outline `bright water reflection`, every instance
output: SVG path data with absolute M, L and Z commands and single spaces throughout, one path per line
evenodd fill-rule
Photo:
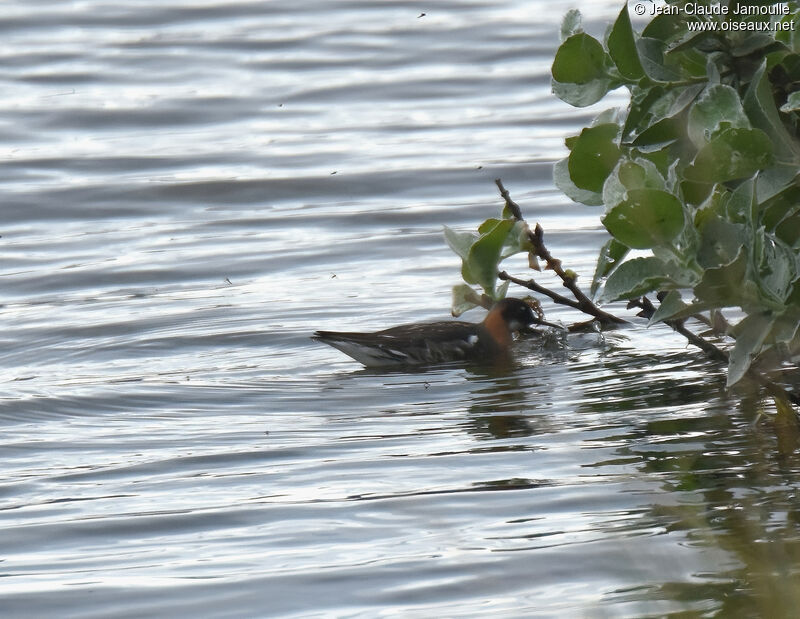
M 594 211 L 571 206 L 551 187 L 551 162 L 562 154 L 562 137 L 589 119 L 550 97 L 547 72 L 564 3 L 446 1 L 427 7 L 359 2 L 169 2 L 116 6 L 95 2 L 9 3 L 1 20 L 0 78 L 7 96 L 0 102 L 3 204 L 0 362 L 6 386 L 0 405 L 2 426 L 0 605 L 3 616 L 459 615 L 634 616 L 687 612 L 780 616 L 797 607 L 798 538 L 796 437 L 757 415 L 761 403 L 748 393 L 725 394 L 722 372 L 666 330 L 634 330 L 571 338 L 568 349 L 542 350 L 532 341 L 518 346 L 518 365 L 501 372 L 449 366 L 421 371 L 371 372 L 307 338 L 315 328 L 364 329 L 445 316 L 459 263 L 442 242 L 441 224 L 470 228 L 499 208 L 492 179 L 501 176 L 531 219 L 543 222 L 549 248 L 579 273 L 591 273 L 593 252 L 605 241 Z M 616 13 L 618 3 L 589 3 L 590 28 Z M 573 317 L 548 306 L 551 320 Z

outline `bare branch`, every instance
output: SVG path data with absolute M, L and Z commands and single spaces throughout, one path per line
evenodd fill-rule
M 564 270 L 561 261 L 553 257 L 545 245 L 543 239 L 544 232 L 541 226 L 537 223 L 534 230 L 528 234 L 535 251 L 538 257 L 545 261 L 546 267 L 553 270 L 562 281 L 564 287 L 571 291 L 577 302 L 577 309 L 593 316 L 603 324 L 624 324 L 628 322 L 601 309 L 592 302 L 582 291 L 576 283 L 576 276 L 572 273 Z
M 561 280 L 563 284 L 575 296 L 575 302 L 540 285 L 533 280 L 521 280 L 511 276 L 503 270 L 498 276 L 500 279 L 509 281 L 525 287 L 533 291 L 547 296 L 557 303 L 571 307 L 590 315 L 605 325 L 614 325 L 625 324 L 626 321 L 600 309 L 580 290 L 576 283 L 576 277 L 573 273 L 564 270 L 561 261 L 552 256 L 545 245 L 543 239 L 544 232 L 541 226 L 537 223 L 533 231 L 528 230 L 528 236 L 533 248 L 533 253 L 546 263 L 546 267 L 554 271 Z M 496 179 L 495 182 L 505 203 L 506 207 L 517 220 L 524 221 L 519 205 L 514 201 L 500 179 Z
M 499 178 L 494 181 L 495 182 L 500 192 L 501 196 L 504 200 L 506 206 L 512 214 L 514 218 L 521 221 L 523 218 L 519 205 L 511 199 L 510 195 Z
M 689 343 L 701 349 L 711 359 L 727 364 L 729 360 L 729 354 L 705 339 L 689 330 L 685 325 L 685 320 L 665 320 L 662 321 L 678 333 L 685 337 Z M 768 391 L 772 396 L 790 401 L 795 404 L 800 404 L 800 395 L 788 391 L 776 383 L 772 381 L 753 368 L 748 368 L 746 375 Z M 650 319 L 656 309 L 646 296 L 629 301 L 628 307 L 638 307 L 643 310 L 637 315 Z
M 505 281 L 509 281 L 550 298 L 556 303 L 569 306 L 579 310 L 580 308 L 577 302 L 552 291 L 545 287 L 538 284 L 532 279 L 525 280 L 511 276 L 505 270 L 498 273 L 498 279 Z

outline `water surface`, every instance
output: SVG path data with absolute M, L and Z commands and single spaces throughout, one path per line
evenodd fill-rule
M 552 162 L 564 155 L 563 138 L 588 122 L 597 110 L 573 110 L 550 95 L 548 72 L 566 2 L 451 0 L 434 3 L 146 1 L 117 6 L 93 1 L 7 3 L 0 25 L 0 129 L 2 362 L 0 510 L 0 611 L 8 617 L 243 616 L 629 616 L 738 613 L 780 617 L 798 604 L 798 467 L 792 434 L 777 431 L 754 394 L 724 392 L 725 373 L 666 329 L 638 327 L 572 338 L 567 349 L 540 350 L 532 341 L 519 344 L 516 366 L 503 372 L 451 366 L 417 371 L 372 372 L 308 338 L 314 329 L 370 329 L 446 316 L 460 263 L 443 242 L 441 226 L 470 229 L 501 208 L 493 180 L 501 177 L 530 220 L 542 222 L 550 250 L 588 280 L 596 250 L 605 240 L 596 211 L 570 204 L 551 184 Z M 619 5 L 599 1 L 581 7 L 598 36 Z M 548 318 L 569 322 L 579 317 L 546 303 Z M 529 277 L 524 260 L 507 268 Z

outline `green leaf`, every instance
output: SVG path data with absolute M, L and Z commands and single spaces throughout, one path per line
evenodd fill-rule
M 737 57 L 749 56 L 759 52 L 761 57 L 765 56 L 769 49 L 776 46 L 776 42 L 774 38 L 768 34 L 755 32 L 737 42 L 731 49 L 732 56 Z
M 473 245 L 478 240 L 479 236 L 471 232 L 457 232 L 444 225 L 444 233 L 446 242 L 450 247 L 462 260 L 462 267 L 461 272 L 463 280 L 471 284 L 478 283 L 477 277 L 472 274 L 469 265 L 469 253 Z
M 642 36 L 636 42 L 639 57 L 643 68 L 647 76 L 654 81 L 663 82 L 675 82 L 680 80 L 682 76 L 672 68 L 666 65 L 664 56 L 665 44 L 660 40 Z
M 686 86 L 672 87 L 665 91 L 662 86 L 653 87 L 652 91 L 657 93 L 664 92 L 664 94 L 652 102 L 647 115 L 638 121 L 639 127 L 632 133 L 633 143 L 636 147 L 653 145 L 659 147 L 684 138 L 686 129 L 683 113 L 696 99 L 703 90 L 704 84 L 691 84 Z M 649 96 L 644 99 L 645 103 L 649 100 Z
M 533 248 L 528 235 L 529 229 L 526 222 L 510 218 L 500 219 L 491 218 L 486 220 L 479 226 L 478 231 L 481 236 L 490 232 L 502 221 L 511 221 L 513 224 L 511 229 L 508 233 L 501 248 L 500 261 L 508 257 L 517 253 L 530 251 Z
M 445 225 L 444 230 L 445 240 L 451 249 L 464 260 L 468 259 L 469 251 L 474 242 L 478 239 L 477 235 L 471 232 L 459 232 L 452 229 Z
M 796 250 L 800 250 L 800 212 L 797 212 L 783 219 L 776 228 L 774 232 L 775 236 L 791 247 Z
M 638 189 L 650 189 L 665 190 L 665 182 L 663 177 L 654 163 L 648 159 L 642 158 L 636 158 L 627 165 L 619 166 L 618 171 L 619 180 L 628 191 Z
M 627 159 L 620 159 L 617 165 L 605 182 L 603 188 L 603 201 L 607 208 L 615 206 L 626 199 L 628 191 L 635 189 L 651 189 L 666 190 L 665 182 L 656 165 L 649 160 L 640 157 L 632 161 Z
M 665 57 L 671 60 L 674 67 L 689 78 L 708 79 L 707 69 L 708 65 L 708 54 L 695 48 L 689 48 L 674 54 L 667 53 Z
M 788 113 L 789 112 L 796 111 L 800 110 L 800 91 L 797 91 L 790 93 L 785 104 L 781 106 L 780 111 Z
M 795 315 L 799 315 L 797 320 L 800 320 L 800 280 L 796 280 L 793 286 L 793 290 L 788 299 L 788 304 Z
M 654 17 L 646 26 L 642 34 L 643 36 L 659 40 L 665 43 L 672 41 L 675 37 L 686 33 L 685 16 L 668 13 L 663 13 Z
M 590 126 L 593 127 L 611 123 L 618 124 L 620 114 L 620 110 L 617 108 L 608 108 L 596 116 L 592 121 Z
M 552 66 L 552 87 L 554 94 L 566 102 L 577 107 L 585 107 L 598 101 L 610 90 L 620 85 L 608 75 L 607 66 L 610 60 L 599 41 L 581 31 L 569 37 L 559 48 Z
M 796 181 L 800 172 L 797 166 L 791 165 L 776 164 L 766 169 L 759 173 L 757 181 L 757 196 L 758 202 L 762 203 L 777 195 L 787 189 L 796 186 Z
M 679 200 L 673 195 L 664 191 L 649 189 L 636 189 L 628 192 L 628 198 L 608 211 L 602 221 L 607 230 L 618 240 L 626 246 L 637 249 L 645 249 L 667 245 L 680 233 L 684 225 L 683 209 Z
M 668 317 L 664 316 L 663 319 L 680 320 L 694 316 L 704 311 L 715 309 L 714 306 L 704 303 L 694 302 L 685 306 Z
M 679 27 L 680 32 L 670 43 L 668 54 L 675 54 L 688 49 L 695 49 L 707 51 L 719 47 L 718 43 L 715 44 L 716 38 L 715 33 L 696 27 L 690 31 L 686 25 L 690 20 L 698 23 L 710 21 L 701 16 L 689 16 L 685 14 L 677 18 L 682 22 Z
M 749 305 L 753 296 L 749 286 L 745 285 L 747 269 L 747 260 L 745 251 L 741 248 L 735 260 L 729 264 L 716 268 L 706 269 L 700 281 L 694 288 L 695 297 L 702 303 L 718 308 L 742 306 L 743 307 Z
M 677 195 L 680 183 L 679 170 L 681 162 L 680 160 L 676 159 L 669 166 L 667 171 L 666 186 L 667 190 Z
M 781 304 L 787 299 L 792 289 L 792 285 L 798 275 L 798 258 L 794 251 L 782 241 L 768 236 L 764 229 L 760 228 L 757 232 L 757 241 L 756 245 L 759 249 L 759 258 L 757 281 L 763 294 L 773 301 Z
M 722 131 L 699 151 L 692 164 L 685 172 L 685 177 L 689 180 L 708 182 L 725 182 L 748 177 L 771 164 L 773 160 L 772 145 L 767 135 L 759 129 L 750 129 L 730 128 Z
M 673 290 L 668 292 L 647 324 L 651 325 L 662 320 L 667 320 L 689 307 L 687 304 L 682 301 L 680 292 Z
M 624 5 L 608 37 L 608 49 L 610 55 L 621 75 L 629 79 L 640 80 L 645 74 L 638 53 L 629 15 L 627 5 Z
M 668 267 L 664 262 L 654 257 L 640 257 L 624 262 L 610 275 L 605 284 L 601 297 L 603 301 L 612 301 L 635 298 L 658 289 L 668 280 Z
M 698 205 L 708 198 L 714 186 L 710 183 L 699 181 L 682 180 L 679 185 L 679 189 L 676 193 L 683 196 L 684 203 L 688 205 Z
M 558 49 L 552 68 L 552 76 L 558 83 L 587 84 L 593 81 L 607 77 L 606 64 L 606 53 L 600 42 L 586 33 L 579 32 L 569 37 Z
M 483 235 L 489 232 L 495 228 L 499 222 L 503 221 L 503 219 L 494 218 L 490 218 L 482 222 L 478 227 L 478 234 Z
M 582 32 L 582 19 L 580 11 L 576 9 L 570 9 L 565 15 L 562 21 L 560 32 L 560 40 L 562 43 L 572 36 L 581 32 Z
M 629 165 L 633 165 L 627 160 L 621 160 L 605 181 L 602 194 L 603 198 L 603 202 L 607 208 L 612 208 L 626 199 L 627 195 L 627 187 L 621 181 L 619 177 L 619 170 L 620 166 Z
M 500 300 L 506 297 L 508 289 L 511 281 L 506 280 L 497 288 L 494 297 L 495 300 Z
M 514 225 L 507 236 L 501 251 L 500 261 L 515 254 L 523 252 L 529 252 L 533 247 L 529 235 L 529 228 L 526 222 L 514 220 Z
M 749 129 L 751 125 L 745 113 L 738 92 L 729 86 L 717 84 L 708 87 L 690 108 L 688 118 L 688 135 L 697 148 L 701 148 L 711 140 L 712 136 L 718 132 L 723 124 L 732 127 Z
M 685 121 L 678 119 L 684 110 L 692 103 L 703 90 L 705 84 L 690 84 L 685 86 L 673 86 L 669 88 L 661 85 L 656 85 L 649 88 L 635 88 L 631 94 L 631 103 L 623 134 L 626 139 L 636 140 L 640 144 L 647 144 L 672 140 L 682 136 L 685 132 Z M 658 134 L 658 140 L 645 136 L 645 132 Z M 666 128 L 671 128 L 671 132 L 668 138 L 664 136 Z M 650 129 L 658 125 L 662 129 Z
M 793 311 L 786 312 L 775 319 L 774 325 L 772 331 L 772 336 L 777 344 L 788 345 L 794 341 L 800 328 L 800 315 L 797 313 L 799 308 L 795 307 Z
M 584 129 L 574 144 L 569 157 L 569 173 L 573 183 L 579 188 L 594 192 L 601 192 L 605 181 L 609 174 L 614 168 L 620 156 L 620 150 L 615 141 L 619 132 L 619 126 L 614 123 L 607 123 Z
M 510 231 L 516 222 L 509 219 L 500 220 L 489 229 L 482 233 L 478 240 L 473 243 L 469 251 L 467 262 L 469 274 L 475 281 L 465 280 L 469 283 L 476 283 L 482 286 L 487 295 L 495 298 L 495 287 L 502 248 Z
M 674 143 L 682 137 L 683 128 L 679 120 L 672 118 L 665 118 L 649 126 L 636 136 L 631 144 L 642 151 L 654 150 L 658 150 L 667 145 Z
M 567 157 L 557 162 L 554 166 L 554 170 L 553 179 L 556 186 L 566 195 L 574 201 L 589 206 L 598 206 L 603 204 L 603 196 L 598 192 L 589 191 L 578 187 L 572 182 L 569 171 L 569 158 Z
M 769 200 L 758 205 L 758 211 L 760 211 L 760 223 L 764 225 L 767 230 L 771 232 L 775 232 L 777 236 L 783 236 L 784 222 L 795 215 L 800 207 L 800 187 L 789 187 L 784 191 Z M 791 244 L 798 239 L 796 238 L 788 241 Z
M 469 310 L 481 304 L 481 298 L 479 293 L 469 286 L 465 284 L 460 284 L 452 287 L 452 295 L 451 312 L 453 316 L 457 317 Z
M 775 35 L 775 39 L 785 44 L 790 49 L 794 51 L 798 51 L 797 15 L 795 11 L 790 11 L 790 14 L 777 21 L 778 23 L 795 22 L 794 26 L 786 30 L 780 29 L 776 30 Z
M 620 263 L 630 250 L 627 246 L 612 238 L 604 245 L 599 254 L 597 264 L 590 288 L 590 293 L 594 298 L 603 278 L 609 275 Z
M 751 232 L 754 228 L 754 223 L 758 216 L 758 206 L 754 198 L 755 184 L 754 179 L 749 179 L 740 184 L 731 194 L 727 202 L 726 209 L 728 217 L 734 222 L 744 222 Z
M 736 330 L 739 334 L 729 357 L 729 362 L 727 382 L 727 387 L 737 383 L 745 374 L 751 365 L 753 357 L 759 353 L 763 344 L 773 325 L 774 319 L 770 313 L 755 313 L 746 317 L 736 326 Z
M 714 214 L 706 220 L 701 229 L 701 242 L 697 252 L 697 263 L 704 268 L 716 268 L 726 264 L 730 264 L 736 257 L 745 239 L 745 229 L 743 224 L 734 224 Z
M 755 73 L 743 100 L 744 108 L 753 126 L 761 129 L 768 135 L 777 157 L 785 162 L 800 162 L 800 144 L 788 132 L 776 107 L 772 92 L 772 86 L 767 75 L 766 59 Z
M 647 89 L 637 89 L 631 93 L 631 100 L 623 128 L 622 135 L 622 140 L 627 140 L 630 135 L 639 133 L 649 124 L 643 120 L 651 117 L 651 110 L 656 103 L 663 97 L 666 91 L 663 86 L 654 86 Z
M 607 79 L 598 79 L 586 84 L 562 83 L 555 80 L 551 82 L 552 91 L 561 100 L 575 107 L 584 107 L 592 105 L 601 100 L 609 91 L 619 86 L 609 78 Z

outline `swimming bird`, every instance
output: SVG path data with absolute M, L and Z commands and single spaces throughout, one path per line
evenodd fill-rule
M 449 361 L 470 360 L 489 362 L 508 357 L 513 333 L 533 324 L 542 322 L 535 317 L 531 307 L 520 299 L 506 298 L 494 305 L 482 322 L 476 323 L 453 321 L 408 324 L 368 333 L 317 331 L 311 338 L 336 348 L 367 367 L 430 364 Z

